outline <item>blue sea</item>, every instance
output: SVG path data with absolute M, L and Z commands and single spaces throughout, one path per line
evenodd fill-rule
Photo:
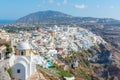
M 15 20 L 0 20 L 0 24 L 7 24 L 15 22 Z

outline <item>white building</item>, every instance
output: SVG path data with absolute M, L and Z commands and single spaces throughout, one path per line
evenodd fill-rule
M 4 46 L 0 46 L 0 61 L 3 60 L 4 60 L 6 53 L 6 46 L 2 45 Z
M 30 44 L 29 46 L 28 42 L 24 42 L 20 43 L 17 47 L 15 51 L 16 52 L 14 56 L 13 54 L 9 61 L 10 65 L 12 69 L 12 77 L 16 79 L 24 80 L 28 80 L 26 79 L 31 76 L 36 70 L 36 65 L 33 61 L 33 57 L 32 59 L 33 53 L 32 55 Z

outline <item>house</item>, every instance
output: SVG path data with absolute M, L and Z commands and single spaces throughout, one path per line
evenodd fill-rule
M 33 55 L 31 51 L 31 48 L 28 42 L 25 41 L 25 42 L 18 43 L 20 44 L 16 47 L 15 54 L 16 55 L 13 54 L 9 61 L 10 66 L 12 69 L 12 77 L 16 79 L 25 80 L 27 80 L 28 76 L 29 78 L 34 72 L 35 74 L 36 69 L 36 65 L 33 60 Z
M 9 35 L 5 33 L 0 33 L 0 44 L 7 44 L 5 43 L 10 44 L 11 44 L 11 40 Z
M 2 45 L 4 46 L 0 46 L 0 61 L 4 59 L 6 54 L 6 46 Z
M 73 60 L 72 62 L 71 60 L 71 67 L 75 69 L 76 68 L 78 67 L 78 61 L 77 60 Z
M 58 46 L 56 49 L 58 53 L 62 54 L 64 49 L 61 47 L 58 48 Z
M 8 73 L 7 74 L 7 70 L 6 72 L 4 67 L 0 67 L 0 80 L 11 80 L 11 79 Z
M 33 55 L 33 59 L 36 64 L 42 66 L 44 68 L 48 68 L 47 61 L 48 60 L 44 59 L 45 58 L 39 55 L 35 55 L 34 57 Z
M 49 30 L 48 33 L 52 36 L 56 35 L 55 34 L 55 32 L 51 30 Z
M 46 32 L 42 29 L 39 29 L 38 32 L 40 33 L 44 33 Z

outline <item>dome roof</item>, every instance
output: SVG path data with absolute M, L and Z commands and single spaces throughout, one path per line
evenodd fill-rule
M 22 42 L 18 44 L 17 49 L 20 50 L 27 50 L 31 49 L 29 43 L 27 42 Z

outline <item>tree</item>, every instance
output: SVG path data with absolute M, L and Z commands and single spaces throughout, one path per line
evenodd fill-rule
M 10 67 L 7 71 L 10 77 L 12 77 L 12 69 Z
M 7 50 L 8 53 L 11 53 L 12 52 L 12 48 L 10 47 L 8 47 Z
M 6 43 L 5 45 L 7 49 L 5 50 L 7 50 L 7 54 L 11 53 L 12 51 L 12 47 L 8 44 Z

